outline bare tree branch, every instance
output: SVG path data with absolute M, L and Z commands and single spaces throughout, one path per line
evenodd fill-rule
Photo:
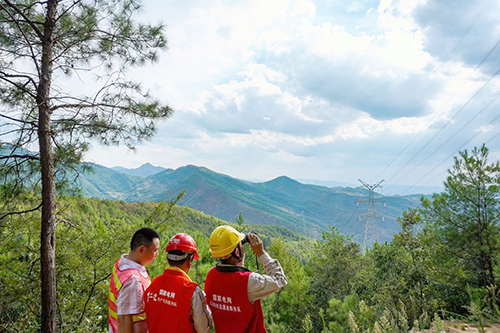
M 24 124 L 29 124 L 33 127 L 38 127 L 36 122 L 31 122 L 14 118 L 4 115 L 5 114 L 0 114 L 0 118 L 1 117 L 8 119 L 12 121 L 18 122 Z
M 70 6 L 58 16 L 55 20 L 55 22 L 58 22 L 61 18 L 62 17 L 72 10 L 73 7 L 82 2 L 80 1 L 82 0 L 76 0 L 78 1 L 74 1 L 72 5 Z
M 4 72 L 0 71 L 0 74 L 6 77 L 13 78 L 25 78 L 32 83 L 35 89 L 37 88 L 36 82 L 33 79 L 33 78 L 27 75 L 15 74 L 8 74 Z
M 78 228 L 75 224 L 65 219 L 59 219 L 58 221 L 57 219 L 56 225 L 61 224 L 59 223 L 64 223 L 69 225 L 74 228 Z

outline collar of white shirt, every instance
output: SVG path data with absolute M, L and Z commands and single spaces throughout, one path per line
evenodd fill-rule
M 121 270 L 129 269 L 131 268 L 136 269 L 140 272 L 142 276 L 146 278 L 149 277 L 149 276 L 144 266 L 137 263 L 136 262 L 126 258 L 127 254 L 122 254 L 121 259 L 117 267 Z

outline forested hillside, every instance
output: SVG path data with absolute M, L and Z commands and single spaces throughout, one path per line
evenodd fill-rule
M 363 242 L 365 221 L 359 216 L 367 212 L 368 207 L 366 202 L 357 202 L 368 198 L 368 190 L 361 188 L 330 188 L 322 186 L 303 184 L 285 176 L 261 183 L 253 183 L 233 178 L 210 170 L 206 168 L 190 165 L 173 170 L 169 169 L 159 172 L 147 177 L 135 177 L 112 170 L 99 165 L 92 165 L 92 170 L 80 173 L 80 183 L 84 196 L 131 201 L 154 201 L 169 200 L 185 190 L 185 196 L 179 201 L 179 205 L 186 206 L 227 221 L 232 221 L 241 213 L 249 224 L 263 224 L 284 226 L 302 233 L 310 237 L 317 238 L 332 225 L 339 229 L 344 235 L 352 235 L 356 241 Z M 385 196 L 375 193 L 376 209 L 383 218 L 379 218 L 378 223 L 380 241 L 390 241 L 395 233 L 401 230 L 396 220 L 407 208 L 416 208 L 420 203 L 420 195 L 398 196 Z
M 446 331 L 443 319 L 460 318 L 476 325 L 480 329 L 490 322 L 500 321 L 498 298 L 498 275 L 500 252 L 498 220 L 500 216 L 500 164 L 487 162 L 488 150 L 484 147 L 470 152 L 463 152 L 458 156 L 445 184 L 445 192 L 423 200 L 421 208 L 406 210 L 399 221 L 402 231 L 396 234 L 390 243 L 376 244 L 365 253 L 358 243 L 331 226 L 317 241 L 283 227 L 247 225 L 241 215 L 232 224 L 239 229 L 255 229 L 263 240 L 270 255 L 280 261 L 288 279 L 288 285 L 278 293 L 263 300 L 264 315 L 269 332 L 328 332 L 339 333 L 362 332 L 376 333 L 416 331 L 431 328 L 438 331 Z M 169 202 L 127 202 L 60 195 L 57 214 L 57 326 L 60 332 L 105 332 L 107 328 L 107 302 L 110 272 L 113 264 L 120 254 L 128 252 L 130 237 L 137 228 L 147 225 L 159 231 L 163 250 L 170 236 L 178 232 L 189 232 L 196 240 L 201 258 L 192 267 L 189 275 L 203 287 L 207 272 L 215 263 L 208 253 L 208 236 L 216 226 L 224 221 L 176 204 L 179 197 Z M 33 296 L 40 294 L 39 238 L 40 214 L 38 210 L 29 211 L 39 200 L 38 193 L 21 193 L 10 204 L 2 203 L 0 257 L 0 326 L 2 332 L 37 332 L 41 328 L 40 298 Z M 167 264 L 163 252 L 148 269 L 152 277 L 159 275 Z M 245 265 L 255 271 L 255 257 L 247 247 Z
M 73 331 L 78 328 L 82 332 L 101 332 L 107 328 L 107 299 L 110 273 L 113 263 L 121 254 L 129 251 L 130 238 L 134 231 L 143 226 L 153 227 L 161 234 L 163 251 L 169 238 L 178 232 L 190 233 L 196 240 L 203 258 L 195 262 L 192 274 L 197 281 L 202 280 L 214 262 L 208 254 L 208 236 L 218 225 L 226 222 L 188 208 L 176 206 L 173 202 L 154 203 L 150 202 L 136 203 L 77 197 L 60 197 L 59 204 L 57 233 L 58 243 L 57 254 L 59 307 L 61 322 L 59 327 L 62 332 Z M 15 215 L 2 218 L 0 253 L 0 332 L 14 332 L 37 331 L 40 327 L 40 305 L 38 297 L 32 297 L 40 293 L 39 276 L 40 272 L 37 263 L 39 259 L 39 220 L 38 213 L 24 214 L 22 219 Z M 257 232 L 268 246 L 276 239 L 281 238 L 294 248 L 294 253 L 305 259 L 304 247 L 311 246 L 312 240 L 294 231 L 281 227 L 273 227 L 256 225 L 251 228 Z M 154 264 L 148 268 L 152 277 L 161 274 L 166 266 L 166 256 L 160 255 Z M 19 203 L 18 209 L 38 198 L 28 194 Z
M 357 202 L 368 198 L 368 191 L 364 188 L 337 187 L 331 188 L 323 186 L 303 184 L 288 177 L 282 176 L 267 182 L 255 183 L 241 180 L 201 167 L 190 165 L 173 170 L 156 167 L 147 164 L 140 168 L 124 172 L 119 168 L 112 169 L 96 164 L 82 163 L 76 172 L 69 172 L 65 176 L 65 180 L 87 197 L 135 202 L 157 202 L 170 200 L 185 192 L 178 204 L 197 210 L 231 223 L 241 213 L 248 224 L 276 225 L 286 227 L 316 239 L 333 224 L 344 235 L 352 235 L 354 240 L 363 243 L 365 219 L 359 217 L 367 212 L 368 206 L 366 202 Z M 401 230 L 397 220 L 405 209 L 419 207 L 421 195 L 390 196 L 375 193 L 377 213 L 384 217 L 378 219 L 378 233 L 380 242 L 390 241 L 395 233 Z M 25 154 L 35 154 L 24 149 Z

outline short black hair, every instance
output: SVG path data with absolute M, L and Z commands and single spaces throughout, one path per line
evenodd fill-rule
M 155 238 L 160 238 L 159 234 L 154 230 L 153 229 L 144 227 L 137 230 L 134 234 L 131 240 L 130 245 L 132 251 L 133 251 L 142 245 L 149 247 L 153 242 Z

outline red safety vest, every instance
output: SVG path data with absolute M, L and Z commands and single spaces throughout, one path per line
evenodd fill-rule
M 145 310 L 149 329 L 149 333 L 162 333 L 166 332 L 173 333 L 196 333 L 191 315 L 191 299 L 197 283 L 193 282 L 185 272 L 178 268 L 174 267 L 168 267 L 163 274 L 154 278 L 150 286 L 146 291 L 144 295 Z
M 121 258 L 115 263 L 111 277 L 110 286 L 109 298 L 108 299 L 109 311 L 108 320 L 113 332 L 116 333 L 118 332 L 118 322 L 117 305 L 116 303 L 119 292 L 125 282 L 134 275 L 140 277 L 140 279 L 143 291 L 147 289 L 150 283 L 149 276 L 145 277 L 136 269 L 132 268 L 127 269 L 123 270 L 118 269 L 118 265 L 121 259 Z M 134 323 L 146 320 L 145 313 L 141 311 L 141 313 L 133 315 L 132 319 Z
M 206 300 L 212 312 L 215 327 L 216 331 L 224 333 L 228 332 L 235 333 L 258 333 L 267 332 L 265 327 L 262 309 L 260 299 L 251 304 L 248 298 L 248 281 L 251 271 L 222 272 L 213 267 L 208 273 L 205 284 Z

